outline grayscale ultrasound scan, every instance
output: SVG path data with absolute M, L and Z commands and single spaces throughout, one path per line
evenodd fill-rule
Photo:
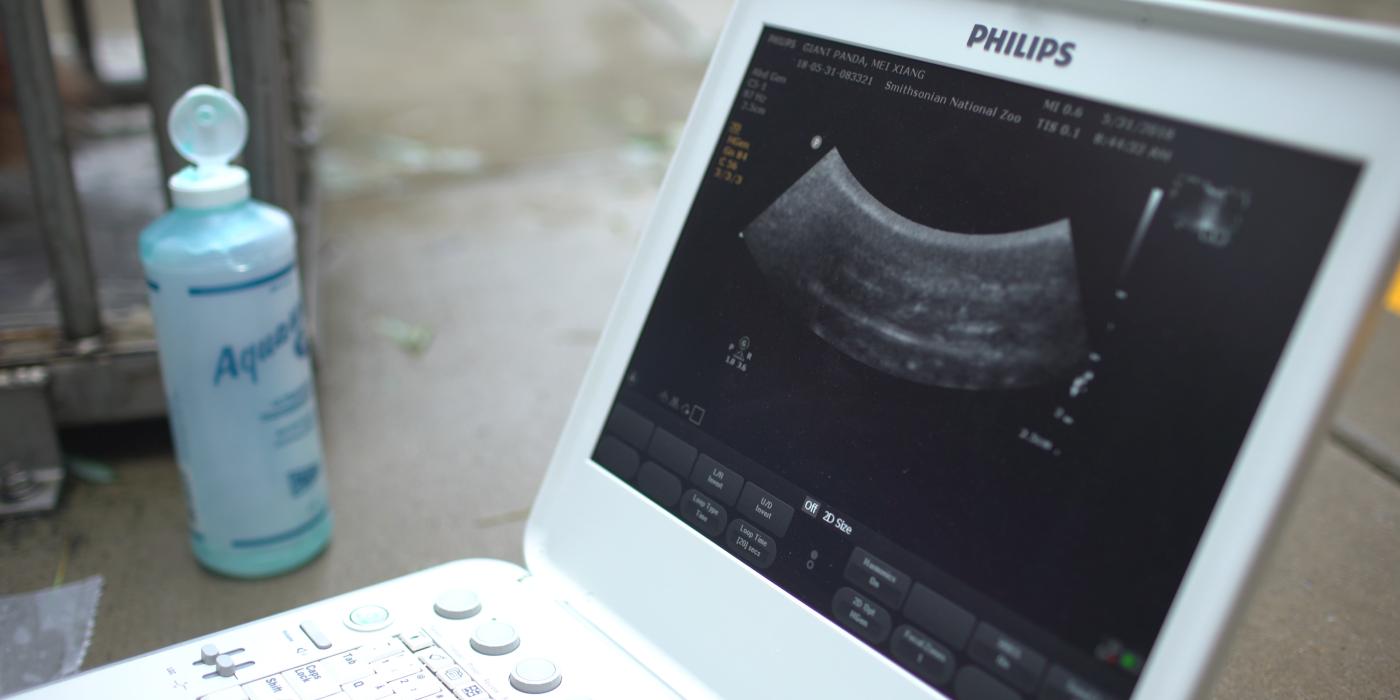
M 1064 219 L 1026 230 L 989 235 L 970 235 L 943 231 L 916 223 L 883 205 L 854 178 L 837 149 L 832 149 L 744 229 L 744 239 L 760 269 L 809 324 L 813 332 L 846 355 L 883 372 L 918 383 L 956 389 L 989 390 L 1035 386 L 1059 377 L 1087 356 L 1088 345 L 1069 221 Z

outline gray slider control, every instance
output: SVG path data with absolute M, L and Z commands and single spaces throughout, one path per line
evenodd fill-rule
M 200 663 L 208 665 L 214 665 L 216 659 L 220 654 L 218 647 L 213 644 L 206 644 L 201 649 L 201 659 Z
M 482 607 L 478 595 L 472 591 L 463 589 L 453 589 L 439 595 L 434 603 L 434 612 L 443 618 L 455 620 L 467 619 L 479 613 Z
M 231 656 L 224 654 L 220 654 L 215 659 L 215 664 L 217 675 L 224 677 L 232 677 L 236 670 L 236 665 Z
M 519 646 L 520 640 L 516 630 L 511 625 L 495 620 L 480 624 L 473 633 L 470 639 L 470 645 L 476 651 L 484 655 L 495 656 L 503 655 L 515 650 Z
M 329 638 L 313 621 L 308 620 L 300 623 L 300 628 L 307 637 L 318 649 L 324 650 L 330 648 L 332 644 Z
M 509 681 L 512 686 L 523 693 L 532 694 L 539 694 L 546 693 L 558 687 L 562 681 L 562 676 L 555 664 L 547 659 L 537 658 L 530 658 L 518 663 L 509 676 Z

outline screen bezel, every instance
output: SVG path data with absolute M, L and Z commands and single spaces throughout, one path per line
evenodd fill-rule
M 859 3 L 757 0 L 737 5 L 724 31 L 647 227 L 561 438 L 527 528 L 525 554 L 531 571 L 557 587 L 560 595 L 686 697 L 776 697 L 781 696 L 938 697 L 942 695 L 738 561 L 589 459 L 758 37 L 765 25 L 821 36 L 1363 162 L 1362 175 L 1140 679 L 1133 697 L 1187 697 L 1201 688 L 1257 560 L 1307 455 L 1359 331 L 1376 310 L 1381 286 L 1392 268 L 1400 210 L 1400 147 L 1387 127 L 1400 113 L 1400 40 L 1395 33 L 1256 10 L 1135 3 L 1110 8 L 1084 3 L 1037 4 L 893 0 Z M 966 33 L 975 22 L 1070 38 L 1079 45 L 1073 64 L 1061 69 L 965 48 Z

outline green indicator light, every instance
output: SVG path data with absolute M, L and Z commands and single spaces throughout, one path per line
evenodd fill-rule
M 1124 652 L 1120 659 L 1120 666 L 1126 670 L 1133 671 L 1137 670 L 1141 663 L 1141 659 L 1135 654 L 1131 652 Z

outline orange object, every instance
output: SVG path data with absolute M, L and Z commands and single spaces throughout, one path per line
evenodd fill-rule
M 1391 312 L 1400 315 L 1400 270 L 1397 270 L 1396 276 L 1392 281 L 1389 291 L 1386 296 L 1386 308 Z

